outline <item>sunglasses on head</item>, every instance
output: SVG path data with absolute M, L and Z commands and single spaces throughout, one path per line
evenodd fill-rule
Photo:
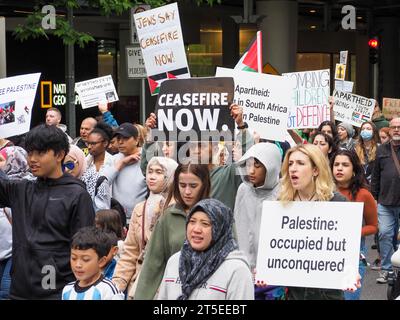
M 63 171 L 68 170 L 70 171 L 74 169 L 76 164 L 76 161 L 68 161 L 64 163 L 63 162 L 62 169 L 63 167 Z

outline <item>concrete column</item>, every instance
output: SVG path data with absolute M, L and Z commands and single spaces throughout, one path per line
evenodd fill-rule
M 400 19 L 395 17 L 379 17 L 375 19 L 374 25 L 374 29 L 379 38 L 380 44 L 379 55 L 377 67 L 379 68 L 378 89 L 378 96 L 380 103 L 383 97 L 388 97 L 399 98 L 400 86 L 399 78 L 400 68 L 400 63 L 398 55 L 400 47 L 400 31 L 399 27 L 400 23 Z
M 0 17 L 0 78 L 4 78 L 7 74 L 6 69 L 6 36 L 5 21 L 5 17 Z
M 294 72 L 296 65 L 297 42 L 298 24 L 298 5 L 296 0 L 268 0 L 264 1 L 257 1 L 256 6 L 256 14 L 264 16 L 258 28 L 262 31 L 263 37 L 263 64 L 269 63 L 281 73 L 290 72 Z

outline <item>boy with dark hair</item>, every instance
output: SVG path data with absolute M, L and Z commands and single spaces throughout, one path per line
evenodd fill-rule
M 110 235 L 99 228 L 93 227 L 87 227 L 81 229 L 74 235 L 71 246 L 71 267 L 77 280 L 66 285 L 63 290 L 62 297 L 63 300 L 123 300 L 124 296 L 110 280 L 106 279 L 102 273 L 102 269 L 107 265 L 107 258 L 112 248 L 112 239 Z
M 28 154 L 28 163 L 33 175 L 37 177 L 36 181 L 21 180 L 17 181 L 7 181 L 0 178 L 0 206 L 10 207 L 13 215 L 13 223 L 12 230 L 13 246 L 12 263 L 13 267 L 10 294 L 11 299 L 59 299 L 63 286 L 74 279 L 69 262 L 70 248 L 70 242 L 73 235 L 79 228 L 94 224 L 94 211 L 90 196 L 87 192 L 83 183 L 70 175 L 62 172 L 62 163 L 69 150 L 69 146 L 66 135 L 58 128 L 54 126 L 41 125 L 29 131 L 26 137 L 26 147 Z

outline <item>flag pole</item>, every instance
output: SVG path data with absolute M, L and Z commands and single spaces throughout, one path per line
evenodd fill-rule
M 257 62 L 258 72 L 261 73 L 262 73 L 262 36 L 261 31 L 257 31 Z

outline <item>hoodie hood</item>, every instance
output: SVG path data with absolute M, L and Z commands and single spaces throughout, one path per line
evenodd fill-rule
M 67 126 L 64 124 L 58 124 L 57 127 L 63 131 L 65 134 L 67 131 Z
M 274 188 L 278 185 L 279 181 L 279 174 L 281 167 L 281 155 L 279 149 L 275 144 L 269 143 L 257 143 L 250 148 L 242 157 L 237 163 L 238 169 L 244 183 L 250 187 L 256 189 L 270 190 Z M 253 184 L 248 181 L 246 166 L 246 161 L 251 158 L 255 158 L 265 166 L 266 170 L 266 174 L 263 186 L 258 187 L 254 188 Z
M 85 183 L 78 179 L 67 173 L 64 173 L 60 178 L 56 179 L 46 178 L 47 179 L 39 178 L 37 180 L 38 182 L 49 186 L 64 185 L 76 184 L 80 186 L 84 189 L 86 190 L 86 186 Z
M 342 122 L 342 123 L 339 124 L 338 127 L 342 127 L 346 130 L 348 135 L 348 139 L 352 138 L 354 136 L 355 132 L 355 131 L 352 125 L 351 124 Z

